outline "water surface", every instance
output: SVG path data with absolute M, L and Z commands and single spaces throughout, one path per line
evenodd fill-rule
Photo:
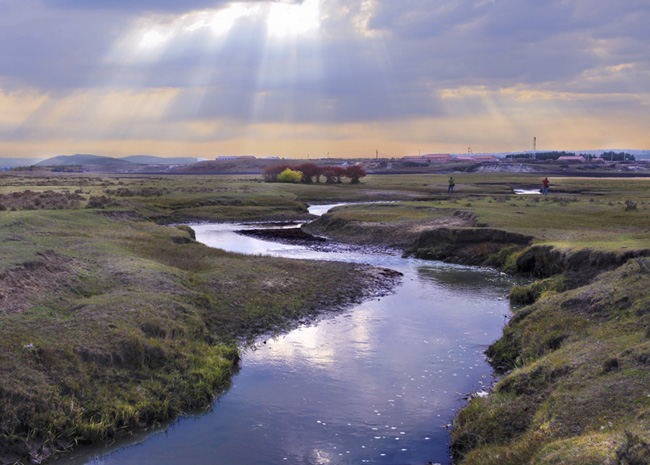
M 303 247 L 269 242 L 233 233 L 241 225 L 194 225 L 198 240 L 212 246 L 238 252 L 310 259 L 344 260 L 392 268 L 404 273 L 403 282 L 392 295 L 367 301 L 331 318 L 326 318 L 244 351 L 240 371 L 234 378 L 232 388 L 205 414 L 183 418 L 130 446 L 117 445 L 117 451 L 97 450 L 65 463 L 101 465 L 149 464 L 156 465 L 189 463 L 198 465 L 331 464 L 405 464 L 450 463 L 447 427 L 466 396 L 490 385 L 493 373 L 482 352 L 499 336 L 510 308 L 505 297 L 514 282 L 494 271 L 412 259 L 387 254 L 335 253 L 316 252 Z

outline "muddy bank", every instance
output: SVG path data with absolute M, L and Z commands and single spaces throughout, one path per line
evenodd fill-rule
M 308 245 L 319 244 L 327 241 L 327 239 L 307 233 L 299 227 L 294 227 L 292 228 L 271 228 L 249 229 L 244 229 L 236 231 L 239 234 L 245 235 L 267 240 L 281 241 L 285 243 L 300 245 Z
M 331 214 L 326 214 L 312 222 L 302 227 L 305 231 L 332 239 L 342 243 L 370 246 L 380 246 L 404 250 L 413 246 L 423 232 L 443 228 L 459 228 L 480 226 L 474 215 L 466 211 L 456 210 L 438 218 L 422 221 L 403 221 L 391 223 L 368 222 L 344 219 Z
M 515 246 L 524 247 L 532 242 L 534 237 L 491 228 L 483 227 L 469 211 L 456 210 L 446 216 L 426 221 L 414 221 L 391 223 L 373 223 L 343 219 L 330 215 L 325 215 L 302 228 L 314 234 L 321 234 L 343 243 L 372 246 L 383 246 L 401 250 L 405 256 L 431 260 L 437 260 L 453 263 L 472 265 L 486 265 L 490 256 L 505 248 Z
M 241 230 L 235 231 L 238 234 L 260 238 L 269 241 L 302 246 L 318 252 L 334 252 L 343 253 L 347 252 L 364 253 L 381 253 L 391 255 L 402 255 L 402 250 L 375 244 L 369 244 L 365 245 L 350 243 L 343 243 L 320 236 L 312 235 L 299 226 L 294 228 L 270 228 Z
M 534 237 L 490 228 L 451 228 L 443 227 L 434 229 L 422 231 L 413 244 L 405 250 L 405 255 L 424 259 L 444 261 L 454 263 L 473 265 L 485 265 L 490 257 L 506 247 L 529 245 Z
M 650 256 L 650 249 L 645 249 L 614 252 L 597 251 L 589 249 L 573 250 L 568 251 L 557 249 L 551 246 L 532 246 L 523 251 L 516 260 L 514 271 L 519 274 L 523 274 L 542 279 L 556 275 L 563 274 L 575 281 L 582 283 L 586 283 L 590 281 L 600 273 L 613 270 L 621 266 L 631 259 Z

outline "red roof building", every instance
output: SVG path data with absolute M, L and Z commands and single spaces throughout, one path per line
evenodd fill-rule
M 427 154 L 422 157 L 428 160 L 432 163 L 446 163 L 453 162 L 454 158 L 449 154 Z
M 585 158 L 581 156 L 560 156 L 557 160 L 558 162 L 573 163 L 583 163 L 585 162 Z
M 497 162 L 499 161 L 497 157 L 493 155 L 477 155 L 473 157 L 475 161 L 480 162 Z

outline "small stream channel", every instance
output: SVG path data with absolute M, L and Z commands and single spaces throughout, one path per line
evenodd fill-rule
M 300 246 L 274 243 L 234 233 L 243 225 L 210 224 L 193 226 L 201 243 L 231 251 L 305 259 L 343 260 L 396 269 L 404 274 L 403 283 L 389 296 L 374 299 L 246 350 L 243 354 L 240 372 L 234 377 L 231 389 L 207 412 L 183 418 L 129 445 L 120 444 L 54 463 L 101 465 L 154 464 L 240 465 L 289 464 L 403 464 L 450 463 L 448 425 L 469 394 L 485 389 L 492 383 L 492 371 L 482 352 L 498 337 L 510 311 L 506 296 L 515 281 L 492 270 L 411 259 L 380 253 L 373 254 L 320 252 Z M 315 213 L 323 212 L 327 208 L 317 207 Z

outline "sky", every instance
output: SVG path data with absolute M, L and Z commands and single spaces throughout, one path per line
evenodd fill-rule
M 431 153 L 504 152 L 532 150 L 535 136 L 538 150 L 650 149 L 650 0 L 335 0 L 237 1 L 211 0 L 0 0 L 0 157 L 45 157 L 66 154 L 188 156 L 207 158 L 229 155 L 296 157 L 394 157 Z

